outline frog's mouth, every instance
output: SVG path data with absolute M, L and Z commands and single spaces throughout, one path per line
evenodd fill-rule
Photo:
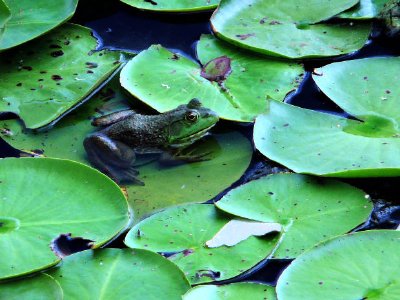
M 174 143 L 170 144 L 170 147 L 174 148 L 178 148 L 185 147 L 190 145 L 194 142 L 209 134 L 209 130 L 216 125 L 214 124 L 212 124 L 212 125 L 201 130 L 191 135 L 184 137 L 182 137 Z

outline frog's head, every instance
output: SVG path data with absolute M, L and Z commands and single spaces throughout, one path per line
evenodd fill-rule
M 168 134 L 168 142 L 170 147 L 184 147 L 189 145 L 206 135 L 211 128 L 216 124 L 219 119 L 218 115 L 212 110 L 202 107 L 201 102 L 197 99 L 191 99 L 187 105 L 181 105 L 169 112 L 170 120 Z

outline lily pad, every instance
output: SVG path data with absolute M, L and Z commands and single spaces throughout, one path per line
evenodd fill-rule
M 352 8 L 337 15 L 337 17 L 341 18 L 350 19 L 369 19 L 377 17 L 385 4 L 389 0 L 360 0 L 360 1 L 357 5 Z
M 4 0 L 0 0 L 0 44 L 4 30 L 4 26 L 11 16 L 10 10 L 8 8 L 3 1 Z
M 266 156 L 297 172 L 317 175 L 343 177 L 373 177 L 400 176 L 400 160 L 397 154 L 400 145 L 399 110 L 400 88 L 397 83 L 400 79 L 400 58 L 393 57 L 354 60 L 331 64 L 316 70 L 317 75 L 312 76 L 320 89 L 349 114 L 356 117 L 356 120 L 303 109 L 280 103 L 271 103 L 268 113 L 259 117 L 256 122 L 254 132 L 254 139 L 256 147 Z
M 56 1 L 48 0 L 37 0 L 33 1 L 29 0 L 4 0 L 5 3 L 11 11 L 11 19 L 6 23 L 3 37 L 0 41 L 0 50 L 8 49 L 33 39 L 49 31 L 69 19 L 74 13 L 77 6 L 78 0 L 60 0 Z
M 320 244 L 306 252 L 297 259 L 283 272 L 278 281 L 277 288 L 278 298 L 284 300 L 306 299 L 310 300 L 323 299 L 329 300 L 344 299 L 377 299 L 394 300 L 400 298 L 400 284 L 398 280 L 398 266 L 400 262 L 398 251 L 400 244 L 400 232 L 388 230 L 362 232 L 338 237 Z
M 167 12 L 190 12 L 211 10 L 217 7 L 219 0 L 193 0 L 189 1 L 185 0 L 120 0 L 123 2 L 134 7 L 145 10 Z
M 235 131 L 214 133 L 192 147 L 193 151 L 204 152 L 210 152 L 209 160 L 167 167 L 159 163 L 156 157 L 152 157 L 153 162 L 149 162 L 147 156 L 138 157 L 137 165 L 144 165 L 138 168 L 140 173 L 139 178 L 144 181 L 145 186 L 130 185 L 126 187 L 130 204 L 135 210 L 135 217 L 136 221 L 156 210 L 173 205 L 191 202 L 203 202 L 210 199 L 239 179 L 250 163 L 253 151 L 250 141 L 240 133 Z M 23 129 L 17 120 L 10 120 L 0 121 L 0 136 L 12 146 L 16 148 L 50 157 L 69 159 L 88 164 L 83 144 L 84 137 L 96 129 L 90 123 L 92 117 L 130 108 L 130 100 L 125 97 L 119 87 L 118 81 L 114 79 L 101 90 L 98 95 L 58 122 L 51 130 L 34 133 Z
M 0 249 L 6 249 L 0 257 L 0 279 L 8 278 L 29 273 L 46 268 L 58 263 L 60 259 L 50 250 L 50 242 L 61 234 L 70 233 L 75 237 L 80 236 L 94 241 L 94 247 L 101 246 L 127 227 L 129 219 L 128 209 L 125 197 L 116 184 L 99 172 L 81 164 L 70 161 L 46 158 L 8 158 L 0 160 L 0 218 Z
M 145 300 L 156 299 L 181 299 L 181 297 L 190 287 L 189 283 L 182 272 L 176 265 L 159 255 L 146 250 L 134 249 L 100 249 L 95 251 L 89 250 L 75 254 L 64 259 L 62 266 L 49 273 L 59 282 L 64 292 L 64 299 L 141 299 Z
M 24 121 L 27 128 L 36 128 L 44 126 L 59 119 L 73 107 L 80 104 L 97 87 L 108 78 L 119 66 L 120 52 L 104 51 L 92 52 L 97 46 L 97 40 L 92 37 L 90 29 L 72 24 L 66 24 L 54 30 L 47 35 L 31 42 L 24 47 L 18 48 L 11 53 L 3 53 L 0 57 L 0 68 L 2 72 L 0 79 L 0 112 L 12 112 L 19 115 Z
M 220 118 L 237 121 L 252 122 L 256 116 L 267 109 L 267 99 L 283 100 L 286 94 L 296 89 L 300 84 L 304 71 L 302 67 L 298 64 L 264 58 L 246 53 L 237 49 L 232 49 L 225 43 L 220 41 L 209 35 L 203 35 L 197 46 L 197 52 L 200 60 L 203 65 L 218 58 L 224 56 L 230 60 L 232 71 L 225 75 L 226 79 L 219 81 L 206 79 L 199 65 L 186 57 L 175 54 L 160 46 L 153 46 L 139 54 L 126 65 L 121 73 L 121 83 L 131 94 L 160 112 L 164 112 L 174 108 L 178 105 L 187 103 L 191 98 L 197 98 L 201 100 L 203 105 L 217 112 Z M 246 87 L 252 86 L 251 91 Z
M 153 215 L 142 221 L 131 229 L 125 238 L 125 242 L 128 247 L 145 249 L 157 252 L 177 252 L 168 258 L 174 262 L 184 271 L 191 284 L 195 284 L 232 278 L 246 271 L 268 256 L 277 241 L 277 238 L 266 239 L 252 236 L 236 245 L 231 247 L 224 246 L 216 248 L 209 248 L 204 244 L 213 237 L 231 218 L 217 211 L 214 205 L 202 204 L 192 204 L 188 205 L 170 208 Z
M 240 300 L 244 299 L 263 300 L 276 300 L 275 288 L 264 284 L 256 283 L 245 282 L 236 283 L 225 285 L 207 285 L 197 286 L 188 291 L 183 297 L 183 300 L 196 300 L 200 299 L 215 300 Z
M 334 5 L 328 0 L 301 1 L 297 0 L 277 1 L 249 0 L 222 0 L 219 7 L 213 15 L 211 21 L 214 32 L 221 38 L 238 46 L 269 55 L 293 58 L 326 57 L 346 54 L 360 49 L 366 43 L 370 30 L 370 23 L 356 23 L 328 24 L 320 23 L 357 4 L 358 0 L 343 0 L 335 1 Z
M 9 282 L 0 283 L 0 299 L 15 300 L 30 300 L 34 299 L 49 300 L 63 300 L 63 292 L 58 282 L 56 281 L 50 276 L 46 274 L 41 274 L 36 276 L 32 277 Z
M 271 175 L 248 183 L 230 191 L 219 201 L 215 205 L 219 208 L 231 214 L 241 217 L 262 222 L 279 223 L 282 227 L 282 234 L 278 245 L 273 254 L 273 258 L 281 259 L 294 258 L 317 243 L 335 235 L 346 233 L 367 219 L 372 209 L 372 204 L 367 200 L 363 191 L 346 184 L 332 180 L 320 179 L 302 175 L 288 173 Z

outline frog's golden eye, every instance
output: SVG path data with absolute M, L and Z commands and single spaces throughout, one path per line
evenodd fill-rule
M 185 118 L 187 121 L 194 122 L 198 120 L 199 116 L 199 114 L 198 113 L 194 111 L 189 111 L 191 112 L 186 113 Z

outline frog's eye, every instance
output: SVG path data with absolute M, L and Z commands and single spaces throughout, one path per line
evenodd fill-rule
M 191 112 L 186 113 L 185 118 L 187 121 L 194 122 L 198 120 L 199 116 L 199 114 L 198 113 L 194 111 L 189 111 Z

